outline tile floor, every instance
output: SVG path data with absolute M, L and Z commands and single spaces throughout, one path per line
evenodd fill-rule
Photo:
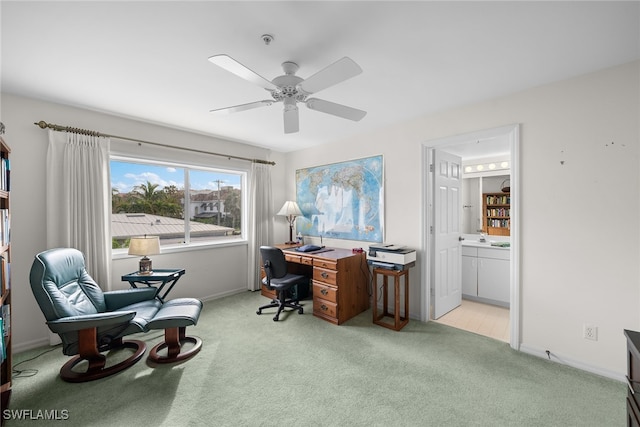
M 436 320 L 436 322 L 472 332 L 509 343 L 510 328 L 509 327 L 509 309 L 507 308 L 496 306 L 463 299 L 460 306 Z

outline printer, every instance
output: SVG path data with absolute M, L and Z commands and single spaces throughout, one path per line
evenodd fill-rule
M 402 246 L 389 244 L 370 245 L 367 254 L 367 263 L 375 267 L 397 270 L 404 270 L 414 266 L 416 259 L 416 251 Z

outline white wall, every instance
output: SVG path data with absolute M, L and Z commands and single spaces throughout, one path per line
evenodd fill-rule
M 11 193 L 12 225 L 12 327 L 13 350 L 17 351 L 48 343 L 48 331 L 43 316 L 32 295 L 28 279 L 29 272 L 35 254 L 46 249 L 45 164 L 48 139 L 48 132 L 32 124 L 40 120 L 171 145 L 175 145 L 251 158 L 270 159 L 277 163 L 272 170 L 274 182 L 282 187 L 283 157 L 263 149 L 146 123 L 142 123 L 91 111 L 68 107 L 2 93 L 0 119 L 6 126 L 5 139 L 11 148 L 12 189 Z M 247 244 L 243 243 L 214 249 L 162 254 L 153 256 L 154 267 L 184 267 L 187 271 L 171 293 L 172 297 L 190 296 L 205 299 L 247 290 Z M 235 166 L 250 168 L 249 162 L 230 161 L 223 157 L 207 156 L 114 140 L 111 148 L 117 152 L 153 158 L 170 152 L 170 159 L 224 167 Z M 137 269 L 138 256 L 114 259 L 112 270 L 113 288 L 127 288 L 128 284 L 119 280 L 121 276 Z M 274 191 L 277 203 L 283 203 L 283 191 Z M 284 224 L 279 224 L 278 232 L 285 234 Z
M 285 154 L 271 153 L 271 159 L 278 163 L 273 172 L 274 208 L 295 197 L 295 169 L 382 154 L 385 162 L 385 224 L 386 241 L 417 248 L 419 264 L 411 270 L 411 316 L 420 318 L 422 243 L 421 150 L 424 141 L 516 123 L 521 123 L 521 281 L 521 349 L 544 356 L 547 349 L 564 362 L 621 379 L 626 369 L 623 329 L 640 329 L 639 254 L 640 229 L 639 184 L 639 128 L 640 61 L 534 89 L 491 101 L 425 117 L 325 146 Z M 5 138 L 12 148 L 12 261 L 14 349 L 18 350 L 46 340 L 47 328 L 28 287 L 28 273 L 34 254 L 45 249 L 44 177 L 47 134 L 31 123 L 41 120 L 170 144 L 175 143 L 243 156 L 265 158 L 270 154 L 257 148 L 101 114 L 3 94 L 1 112 L 7 130 Z M 246 288 L 246 248 L 242 246 L 154 257 L 154 265 L 176 265 L 188 268 L 175 295 L 210 297 Z M 114 262 L 114 282 L 124 272 L 135 271 L 136 258 Z M 583 340 L 582 325 L 587 322 L 599 327 L 599 341 Z M 367 246 L 364 242 L 334 241 L 324 243 L 344 247 Z M 275 239 L 288 233 L 284 221 L 276 220 Z
M 290 153 L 286 164 L 287 194 L 295 195 L 294 178 L 295 169 L 382 154 L 385 168 L 385 241 L 417 248 L 419 263 L 423 262 L 421 194 L 421 146 L 426 141 L 520 122 L 521 232 L 521 349 L 545 357 L 547 348 L 559 361 L 621 379 L 626 369 L 624 329 L 640 329 L 639 256 L 640 219 L 639 196 L 639 127 L 640 61 L 599 72 L 536 88 L 486 102 L 421 118 L 333 144 Z M 417 265 L 411 272 L 410 314 L 420 318 L 421 265 Z M 598 326 L 598 341 L 587 341 L 581 336 L 584 322 Z

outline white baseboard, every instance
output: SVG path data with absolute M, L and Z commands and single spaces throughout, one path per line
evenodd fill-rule
M 46 338 L 42 338 L 24 343 L 17 344 L 12 347 L 12 351 L 14 354 L 30 350 L 41 347 L 50 345 L 50 341 L 48 337 L 44 337 Z
M 49 345 L 54 346 L 61 343 L 62 342 L 60 337 L 59 335 L 52 332 L 49 332 Z
M 545 349 L 535 347 L 524 344 L 521 344 L 519 350 L 525 353 L 552 361 L 558 363 L 569 366 L 601 376 L 622 382 L 626 382 L 625 374 L 608 370 L 595 366 L 552 352 L 550 352 L 548 356 Z
M 200 298 L 199 299 L 204 302 L 221 298 L 237 294 L 243 292 L 248 292 L 248 288 L 239 288 L 241 289 L 236 289 L 219 293 Z

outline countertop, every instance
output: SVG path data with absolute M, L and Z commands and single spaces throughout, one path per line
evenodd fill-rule
M 492 242 L 489 238 L 486 242 L 482 242 L 475 240 L 470 240 L 466 239 L 461 242 L 463 246 L 475 247 L 480 248 L 486 248 L 500 250 L 510 250 L 510 247 L 493 246 L 491 243 L 501 243 L 499 242 Z

